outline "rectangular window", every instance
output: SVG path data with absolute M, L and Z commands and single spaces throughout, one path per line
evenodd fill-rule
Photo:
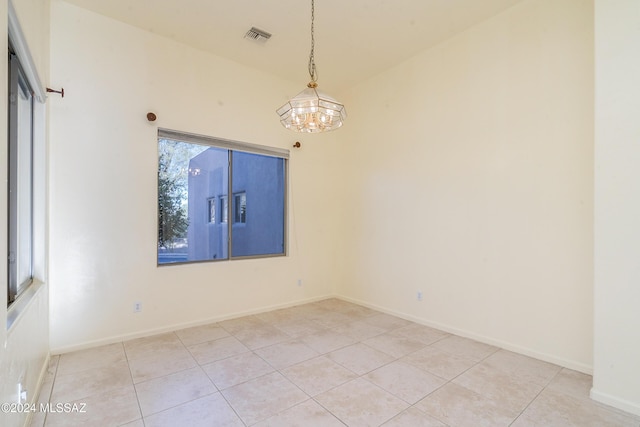
M 288 150 L 278 149 L 161 129 L 158 132 L 158 265 L 164 264 L 285 255 L 286 227 L 286 179 Z
M 32 282 L 33 278 L 33 154 L 34 147 L 33 140 L 33 120 L 34 104 L 33 93 L 17 57 L 10 49 L 9 54 L 9 75 L 8 130 L 9 149 L 8 182 L 9 197 L 8 204 L 9 237 L 8 260 L 8 302 L 9 306 Z
M 215 224 L 216 220 L 216 210 L 215 197 L 208 199 L 208 222 L 211 224 Z
M 246 223 L 246 207 L 247 201 L 246 192 L 239 193 L 234 193 L 234 223 Z
M 219 201 L 220 209 L 220 213 L 221 223 L 225 223 L 225 225 L 228 221 L 228 200 L 226 195 L 224 196 L 219 196 L 220 202 Z

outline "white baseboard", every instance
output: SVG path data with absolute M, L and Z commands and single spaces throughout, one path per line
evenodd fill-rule
M 31 393 L 31 396 L 28 404 L 38 406 L 38 402 L 44 381 L 48 373 L 51 356 L 52 355 L 48 354 L 44 362 L 40 372 L 34 393 Z M 29 411 L 26 419 L 24 425 L 26 427 L 31 425 L 31 420 L 34 415 L 35 411 Z
M 37 397 L 41 390 L 48 368 L 50 356 L 81 350 L 128 340 L 207 324 L 270 311 L 319 301 L 331 298 L 336 298 L 370 308 L 385 313 L 463 337 L 473 339 L 491 345 L 591 375 L 593 374 L 593 367 L 579 362 L 562 358 L 533 350 L 500 340 L 495 339 L 426 319 L 420 318 L 353 298 L 335 294 L 330 294 L 322 296 L 310 298 L 222 315 L 194 321 L 157 328 L 90 341 L 70 346 L 52 348 L 40 372 L 36 393 L 32 395 Z M 640 416 L 640 405 L 599 391 L 592 388 L 590 394 L 593 400 L 623 411 Z M 30 421 L 30 417 L 28 417 L 26 426 Z
M 56 347 L 51 349 L 51 355 L 57 355 L 82 350 L 129 340 L 173 331 L 186 328 L 199 326 L 222 321 L 250 315 L 258 314 L 270 311 L 323 300 L 330 298 L 337 298 L 337 296 L 332 294 L 316 297 L 279 304 L 238 312 L 202 319 L 196 321 L 170 325 L 162 327 L 144 330 L 85 342 L 68 346 Z
M 636 415 L 640 416 L 640 404 L 632 402 L 622 399 L 616 397 L 599 391 L 594 388 L 592 388 L 590 392 L 590 396 L 593 400 L 626 412 Z
M 437 322 L 431 321 L 413 316 L 363 301 L 348 297 L 337 295 L 334 297 L 389 314 L 420 324 L 438 329 L 452 334 L 471 339 L 517 353 L 584 373 L 589 375 L 593 375 L 593 366 L 579 362 L 562 358 L 523 347 L 504 341 L 498 340 Z
M 593 374 L 593 366 L 543 353 L 507 342 L 480 335 L 475 333 L 413 316 L 363 301 L 337 294 L 329 294 L 323 296 L 310 298 L 238 312 L 202 319 L 197 321 L 171 325 L 109 337 L 68 346 L 59 347 L 51 349 L 51 354 L 56 355 L 95 347 L 147 336 L 218 322 L 235 318 L 318 301 L 330 298 L 336 298 L 364 306 L 385 313 L 389 314 L 460 336 L 465 337 L 554 364 L 591 375 Z

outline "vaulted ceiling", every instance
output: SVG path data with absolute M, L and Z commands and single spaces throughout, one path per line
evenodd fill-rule
M 306 85 L 309 79 L 307 68 L 310 45 L 311 0 L 65 0 L 70 3 L 248 66 Z M 318 68 L 319 84 L 325 91 L 339 91 L 350 87 L 472 26 L 497 14 L 523 0 L 315 0 L 316 63 Z M 273 34 L 271 38 L 263 43 L 248 39 L 243 36 L 253 26 Z

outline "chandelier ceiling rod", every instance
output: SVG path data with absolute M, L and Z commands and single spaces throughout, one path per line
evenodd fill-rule
M 317 83 L 318 75 L 315 60 L 315 36 L 314 32 L 315 12 L 315 0 L 311 0 L 311 48 L 309 56 L 308 70 L 310 75 L 310 81 L 305 89 L 278 109 L 281 123 L 285 128 L 300 132 L 314 133 L 333 130 L 342 126 L 346 116 L 345 106 L 333 98 L 317 90 Z

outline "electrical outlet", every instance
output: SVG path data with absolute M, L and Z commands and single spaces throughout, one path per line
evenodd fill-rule
M 142 306 L 141 302 L 134 302 L 133 308 L 133 312 L 136 313 L 138 313 L 142 311 Z
M 423 299 L 423 293 L 422 291 L 418 291 L 417 294 L 417 299 L 418 301 L 422 301 Z

